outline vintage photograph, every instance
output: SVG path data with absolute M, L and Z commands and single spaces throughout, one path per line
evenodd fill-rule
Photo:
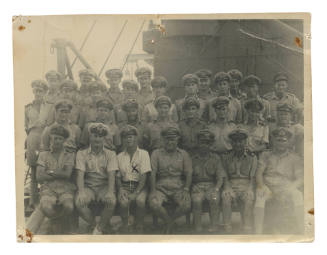
M 310 14 L 186 15 L 73 15 L 51 16 L 14 16 L 13 23 L 17 215 L 17 239 L 48 241 L 64 235 L 68 241 L 76 235 L 82 241 L 125 240 L 126 235 L 149 241 L 156 236 L 163 236 L 168 242 L 173 235 L 184 240 L 194 237 L 208 236 L 212 241 L 227 240 L 238 241 L 238 236 L 244 236 L 255 242 L 266 236 L 268 241 L 280 241 L 283 236 L 292 236 L 295 241 L 312 240 L 314 231 L 313 206 L 312 131 L 310 45 Z

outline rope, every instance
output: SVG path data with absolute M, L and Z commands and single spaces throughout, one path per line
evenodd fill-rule
M 99 78 L 101 74 L 109 59 L 112 54 L 113 51 L 123 31 L 128 21 L 129 20 L 125 20 L 125 22 L 122 27 L 121 30 L 118 35 L 115 41 L 113 46 L 110 51 L 103 65 L 98 74 L 98 76 Z
M 127 56 L 121 69 L 123 71 L 127 61 L 132 51 L 133 50 L 137 40 L 144 25 L 146 20 L 144 19 L 142 23 L 135 39 L 132 45 L 132 47 L 131 47 Z
M 94 21 L 90 29 L 86 35 L 86 36 L 79 50 L 80 51 L 82 51 L 86 43 L 86 42 L 88 39 L 97 21 L 98 20 L 94 20 Z M 70 68 L 72 69 L 74 65 L 77 60 L 77 59 L 76 55 L 75 58 L 72 63 Z

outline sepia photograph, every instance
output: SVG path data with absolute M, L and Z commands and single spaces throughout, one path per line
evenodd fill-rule
M 100 15 L 13 16 L 13 50 L 14 70 L 17 242 L 127 242 L 131 241 L 152 242 L 188 241 L 233 242 L 285 242 L 305 242 L 314 240 L 312 137 L 312 116 L 310 48 L 310 14 L 305 13 L 266 14 Z

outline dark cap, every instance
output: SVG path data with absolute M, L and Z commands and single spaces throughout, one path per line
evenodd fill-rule
M 275 137 L 281 137 L 289 139 L 291 138 L 293 134 L 290 130 L 290 129 L 282 127 L 279 127 L 277 128 L 272 131 L 272 135 Z
M 129 99 L 125 101 L 122 106 L 122 110 L 124 110 L 126 112 L 130 111 L 132 109 L 138 109 L 138 102 L 134 99 Z
M 228 105 L 230 101 L 228 97 L 224 96 L 219 96 L 213 100 L 212 103 L 212 107 L 215 108 L 216 108 L 223 105 L 223 106 L 227 106 Z
M 195 74 L 199 79 L 204 78 L 208 78 L 209 80 L 212 76 L 212 72 L 208 69 L 201 69 L 197 71 L 196 70 Z
M 133 126 L 129 125 L 125 125 L 122 129 L 120 134 L 121 138 L 123 138 L 129 135 L 138 136 L 138 132 L 136 128 Z
M 154 104 L 155 107 L 157 108 L 161 105 L 165 104 L 169 106 L 170 108 L 172 104 L 170 98 L 167 96 L 159 96 L 159 97 L 155 99 Z
M 182 78 L 182 83 L 184 87 L 186 85 L 193 82 L 194 83 L 199 84 L 199 80 L 198 76 L 197 76 L 193 74 L 185 74 Z
M 263 107 L 263 103 L 257 99 L 250 99 L 245 102 L 244 107 L 247 111 L 254 112 L 258 113 L 262 111 L 264 106 Z
M 248 138 L 248 132 L 245 130 L 241 128 L 237 128 L 235 129 L 228 134 L 228 138 L 232 140 L 243 140 Z
M 106 99 L 101 99 L 96 102 L 96 108 L 100 108 L 101 107 L 106 108 L 110 110 L 113 110 L 113 106 L 112 102 L 108 99 L 104 98 Z
M 99 90 L 103 92 L 107 92 L 105 91 L 107 90 L 105 85 L 102 81 L 98 80 L 94 80 L 96 81 L 92 81 L 89 85 L 89 90 L 91 93 L 95 91 Z
M 236 69 L 231 69 L 233 70 L 229 70 L 228 73 L 231 78 L 234 79 L 241 81 L 242 81 L 243 75 L 241 71 L 240 73 L 240 71 Z
M 162 87 L 166 88 L 168 84 L 168 83 L 165 77 L 161 76 L 158 76 L 154 77 L 151 81 L 151 86 L 152 88 L 157 87 Z
M 151 76 L 152 72 L 151 72 L 150 68 L 146 67 L 139 67 L 141 68 L 137 68 L 135 72 L 135 76 L 138 78 L 144 76 Z
M 189 97 L 185 99 L 182 105 L 182 109 L 185 111 L 187 109 L 191 106 L 192 106 L 192 105 L 197 107 L 198 109 L 200 108 L 200 104 L 198 99 L 194 97 Z
M 69 136 L 69 132 L 66 128 L 61 125 L 57 124 L 53 125 L 52 125 L 50 129 L 50 135 L 56 135 L 61 136 L 65 139 L 67 139 Z
M 90 134 L 96 134 L 102 137 L 106 136 L 108 133 L 108 127 L 105 125 L 101 123 L 92 123 L 88 126 L 88 130 Z
M 109 79 L 110 78 L 122 78 L 123 74 L 121 70 L 119 69 L 110 69 L 105 72 L 105 76 Z
M 288 76 L 287 74 L 282 72 L 278 72 L 274 77 L 273 80 L 276 84 L 277 81 L 279 81 L 283 80 L 288 81 Z
M 96 74 L 93 70 L 89 69 L 82 69 L 84 70 L 80 70 L 79 73 L 79 77 L 86 76 L 90 76 L 94 78 L 96 78 Z
M 36 88 L 41 89 L 45 91 L 49 90 L 48 89 L 48 86 L 46 81 L 42 80 L 34 80 L 33 82 L 32 80 L 31 86 L 33 89 Z
M 247 86 L 249 86 L 253 84 L 257 84 L 258 86 L 261 85 L 261 81 L 262 82 L 260 78 L 254 75 L 249 75 L 245 77 L 243 81 L 242 85 Z
M 200 140 L 200 139 L 205 140 L 211 143 L 213 143 L 215 139 L 215 137 L 214 133 L 213 133 L 208 129 L 203 129 L 197 132 L 197 139 Z
M 228 81 L 228 83 L 231 79 L 230 75 L 228 73 L 224 72 L 219 72 L 215 74 L 214 79 L 214 83 L 218 83 L 222 81 Z
M 292 113 L 294 109 L 294 108 L 291 104 L 285 103 L 278 103 L 276 107 L 277 111 L 284 111 Z
M 52 70 L 48 71 L 45 75 L 46 80 L 47 79 L 51 76 L 57 76 L 58 79 L 61 79 L 62 77 L 61 73 L 58 72 L 54 70 Z
M 165 138 L 175 138 L 180 136 L 180 132 L 178 128 L 173 126 L 169 126 L 165 128 L 161 131 L 161 136 Z
M 70 111 L 72 108 L 73 104 L 70 100 L 64 99 L 60 99 L 62 100 L 58 100 L 55 104 L 55 109 L 56 111 L 60 109 L 65 109 Z
M 63 80 L 60 85 L 59 88 L 59 90 L 63 90 L 61 89 L 67 88 L 73 90 L 77 90 L 77 88 L 78 88 L 76 83 L 74 81 L 67 79 L 65 80 Z
M 137 91 L 139 90 L 138 84 L 133 80 L 124 80 L 122 83 L 122 87 L 126 89 L 129 88 L 135 89 L 133 90 Z

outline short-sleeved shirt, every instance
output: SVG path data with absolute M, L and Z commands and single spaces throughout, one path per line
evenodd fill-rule
M 295 108 L 293 109 L 297 109 L 301 108 L 301 104 L 299 100 L 295 95 L 290 93 L 286 93 L 284 97 L 280 99 L 280 97 L 279 99 L 275 93 L 276 92 L 269 92 L 262 97 L 270 102 L 270 107 L 271 117 L 276 120 L 277 118 L 277 105 L 280 104 L 284 104 L 286 103 L 291 105 Z
M 220 157 L 216 154 L 209 152 L 211 153 L 204 155 L 206 156 L 202 156 L 198 153 L 194 154 L 192 157 L 192 164 L 193 172 L 192 183 L 194 184 L 202 182 L 207 182 L 214 183 L 220 179 L 226 177 L 226 174 L 221 162 Z
M 190 125 L 190 124 L 187 120 L 183 120 L 179 122 L 179 127 L 181 135 L 180 142 L 180 148 L 181 148 L 192 154 L 196 151 L 197 147 L 197 133 L 201 130 L 207 127 L 207 125 L 202 121 L 198 119 L 197 119 L 194 125 Z
M 25 129 L 28 133 L 32 128 L 44 128 L 47 124 L 48 126 L 48 117 L 52 104 L 49 104 L 44 102 L 40 104 L 37 104 L 34 100 L 33 102 L 25 106 Z
M 264 146 L 268 144 L 269 144 L 269 126 L 260 124 L 256 125 L 245 125 L 247 124 L 241 125 L 243 129 L 244 129 L 248 131 L 248 149 L 253 152 L 257 152 L 262 151 Z
M 231 142 L 228 136 L 229 133 L 236 128 L 235 124 L 231 122 L 227 122 L 222 124 L 212 123 L 208 126 L 208 128 L 215 136 L 215 141 L 212 146 L 212 150 L 215 152 L 220 153 L 224 153 L 232 149 Z
M 183 110 L 183 106 L 184 102 L 188 97 L 189 96 L 184 96 L 186 97 L 176 100 L 176 106 L 179 119 L 179 121 L 186 119 L 185 113 Z M 193 96 L 199 101 L 200 106 L 198 112 L 198 116 L 196 116 L 200 119 L 203 119 L 204 115 L 204 113 L 207 103 L 208 102 L 202 99 L 197 96 Z
M 230 151 L 230 152 L 224 155 L 222 155 L 222 163 L 225 170 L 229 179 L 247 179 L 249 180 L 255 176 L 257 168 L 257 157 L 252 153 L 248 151 L 244 151 L 244 152 L 240 157 L 236 156 L 235 152 L 234 151 Z
M 156 171 L 156 189 L 160 190 L 166 194 L 176 191 L 182 188 L 185 182 L 185 176 L 189 170 L 192 174 L 192 161 L 187 152 L 178 148 L 174 153 L 167 152 L 163 147 L 154 151 L 151 156 L 151 163 L 152 171 Z
M 228 97 L 230 101 L 229 100 L 228 109 L 228 118 L 227 118 L 229 122 L 233 122 L 237 124 L 242 122 L 243 119 L 242 114 L 242 109 L 241 102 L 237 99 L 229 95 Z M 214 108 L 212 105 L 213 99 L 214 101 L 216 97 L 208 101 L 206 107 L 205 111 L 205 115 L 209 122 L 212 122 L 216 120 L 216 113 Z
M 301 178 L 304 179 L 304 163 L 303 159 L 294 153 L 288 151 L 280 155 L 271 151 L 264 151 L 260 156 L 258 163 L 258 172 L 260 168 L 263 173 L 264 183 L 270 188 L 274 190 L 279 189 L 284 189 L 288 187 L 290 183 Z
M 120 133 L 118 127 L 111 121 L 109 121 L 104 123 L 108 128 L 108 133 L 104 140 L 104 146 L 106 149 L 115 150 L 121 145 Z M 80 141 L 82 147 L 88 147 L 90 143 L 89 140 L 89 133 L 88 128 L 91 123 L 87 123 L 83 129 L 83 130 Z
M 260 116 L 261 120 L 266 121 L 271 117 L 271 114 L 270 105 L 269 101 L 263 98 L 258 95 L 256 99 L 262 103 L 263 104 L 263 108 L 260 113 Z M 249 98 L 245 97 L 241 99 L 242 112 L 243 122 L 246 123 L 248 119 L 248 112 L 244 107 L 245 103 L 248 99 Z
M 144 106 L 142 113 L 141 120 L 147 123 L 155 121 L 158 117 L 158 113 L 157 110 L 154 105 L 154 102 L 151 102 Z M 170 108 L 169 113 L 170 120 L 174 122 L 178 122 L 178 116 L 176 107 L 173 103 Z
M 68 125 L 63 125 L 69 132 L 69 136 L 64 143 L 64 147 L 70 150 L 71 151 L 75 151 L 79 148 L 80 142 L 81 131 L 79 127 L 75 124 L 66 124 Z M 53 125 L 59 125 L 56 122 L 51 125 L 45 128 L 42 134 L 41 139 L 41 150 L 50 150 L 50 131 Z
M 151 170 L 150 158 L 148 152 L 144 150 L 137 148 L 137 149 L 131 159 L 130 156 L 126 151 L 121 152 L 117 157 L 119 170 L 119 173 L 123 182 L 135 181 L 138 182 L 140 178 L 141 175 L 150 172 Z
M 57 172 L 58 170 L 62 170 L 66 167 L 73 167 L 75 162 L 75 153 L 71 153 L 63 151 L 59 156 L 58 158 L 54 157 L 52 152 L 50 151 L 42 151 L 39 155 L 37 163 L 37 165 L 44 167 L 44 168 L 46 172 L 50 171 Z M 58 192 L 58 189 L 65 190 L 68 188 L 72 188 L 75 186 L 72 184 L 67 186 L 68 183 L 69 185 L 69 180 L 60 179 L 56 179 L 54 176 L 52 181 L 47 181 L 42 185 L 48 186 L 51 188 L 55 188 Z
M 145 141 L 148 147 L 148 150 L 151 151 L 162 147 L 161 131 L 167 127 L 172 126 L 178 128 L 178 127 L 177 123 L 168 121 L 166 122 L 158 120 L 148 124 L 145 129 L 144 136 Z
M 116 152 L 103 148 L 103 150 L 97 154 L 91 151 L 91 146 L 85 150 L 81 150 L 77 152 L 76 161 L 76 169 L 81 171 L 85 173 L 84 181 L 87 186 L 92 188 L 96 188 L 108 184 L 108 174 L 109 172 L 118 170 L 118 166 Z

